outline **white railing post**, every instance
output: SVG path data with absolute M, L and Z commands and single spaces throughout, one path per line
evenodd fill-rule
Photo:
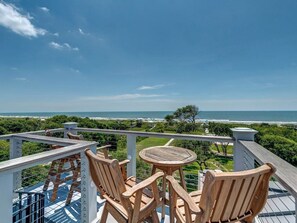
M 79 123 L 73 122 L 67 122 L 63 124 L 64 126 L 64 138 L 68 138 L 67 135 L 68 132 L 71 132 L 73 134 L 77 134 L 77 131 L 74 129 L 77 128 L 78 124 Z
M 11 137 L 10 140 L 10 159 L 19 158 L 17 157 L 22 157 L 22 140 L 19 139 L 15 137 Z M 18 171 L 18 172 L 13 173 L 13 185 L 12 189 L 15 190 L 21 188 L 22 182 L 22 171 Z
M 93 182 L 90 175 L 89 168 L 89 164 L 86 156 L 84 152 L 84 151 L 80 153 L 81 157 L 81 223 L 93 223 L 98 222 L 97 215 L 97 188 Z M 96 146 L 92 146 L 89 148 L 93 151 L 92 152 L 96 153 Z
M 295 197 L 295 222 L 297 223 L 297 197 Z
M 127 159 L 131 160 L 130 161 L 127 166 L 127 175 L 128 177 L 132 176 L 136 176 L 136 142 L 136 135 L 130 134 L 128 134 L 127 137 Z
M 198 177 L 197 186 L 197 190 L 201 190 L 203 185 L 202 183 L 203 177 L 203 171 L 198 170 Z
M 12 223 L 13 214 L 12 210 L 13 194 L 13 174 L 11 173 L 7 174 L 0 174 L 0 187 L 1 195 L 0 208 L 0 212 L 1 222 L 10 223 Z
M 234 167 L 234 171 L 239 171 L 253 168 L 255 168 L 250 165 L 254 163 L 254 159 L 250 156 L 247 156 L 243 146 L 240 145 L 238 141 L 241 140 L 250 141 L 254 141 L 254 137 L 257 132 L 256 130 L 248 128 L 232 128 L 233 136 L 235 138 L 235 142 L 233 150 Z

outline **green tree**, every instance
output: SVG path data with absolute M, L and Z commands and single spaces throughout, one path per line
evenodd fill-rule
M 207 163 L 206 161 L 211 157 L 211 153 L 210 149 L 211 143 L 209 142 L 200 141 L 192 140 L 176 140 L 175 145 L 181 147 L 189 149 L 193 151 L 197 154 L 197 159 L 196 161 L 199 165 L 201 170 L 203 170 L 205 168 L 208 168 Z M 202 167 L 204 166 L 204 168 Z
M 8 132 L 5 128 L 0 126 L 0 135 L 4 135 L 9 133 Z
M 166 118 L 164 118 L 168 125 L 173 125 L 174 121 L 174 115 L 171 115 L 169 114 L 164 117 Z
M 187 105 L 187 106 L 179 108 L 174 112 L 173 116 L 178 119 L 182 122 L 184 122 L 195 123 L 196 117 L 197 116 L 199 112 L 199 108 L 197 106 L 193 105 Z
M 271 135 L 264 135 L 260 140 L 260 144 L 264 147 L 283 159 L 295 166 L 297 166 L 297 143 L 294 141 L 281 136 Z
M 230 128 L 233 127 L 232 125 L 228 124 L 220 123 L 210 122 L 208 128 L 209 128 L 209 132 L 216 135 L 221 136 L 232 136 L 232 132 Z

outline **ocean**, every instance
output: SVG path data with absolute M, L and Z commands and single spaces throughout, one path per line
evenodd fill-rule
M 201 111 L 197 117 L 202 121 L 233 122 L 240 122 L 255 123 L 259 122 L 276 123 L 297 123 L 297 111 Z M 34 112 L 12 113 L 0 113 L 0 117 L 23 117 L 46 118 L 51 117 L 57 115 L 62 115 L 83 117 L 87 117 L 97 119 L 140 119 L 157 121 L 159 120 L 163 120 L 166 115 L 174 113 L 172 111 L 144 111 L 126 112 L 121 112 Z

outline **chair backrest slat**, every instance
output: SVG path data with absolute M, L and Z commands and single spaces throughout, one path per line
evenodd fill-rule
M 222 181 L 220 187 L 220 192 L 215 196 L 217 197 L 214 209 L 212 210 L 214 210 L 212 214 L 212 219 L 220 219 L 225 207 L 225 203 L 227 203 L 230 195 L 229 189 L 232 185 L 232 181 L 230 180 L 225 180 L 227 181 Z
M 94 171 L 98 172 L 99 174 L 96 175 L 96 180 L 94 181 L 99 182 L 102 184 L 98 187 L 101 191 L 101 193 L 105 193 L 106 192 L 101 190 L 106 187 L 101 185 L 105 185 L 105 182 L 103 178 L 102 168 L 99 163 L 93 163 L 93 165 L 92 165 L 94 169 Z
M 242 182 L 244 180 L 240 179 L 236 184 L 235 181 L 232 180 L 232 186 L 231 186 L 229 195 L 230 195 L 228 202 L 227 201 L 226 206 L 222 216 L 222 219 L 227 219 L 234 211 L 235 205 L 238 199 L 240 193 Z
M 254 177 L 252 177 L 251 182 L 249 186 L 247 191 L 246 196 L 243 203 L 240 211 L 238 215 L 240 216 L 244 215 L 248 210 L 249 212 L 248 206 L 251 200 L 252 200 L 252 196 L 254 193 L 257 187 L 256 187 L 259 181 L 258 181 L 261 175 L 257 175 Z
M 228 219 L 234 219 L 240 216 L 240 211 L 242 208 L 242 206 L 246 198 L 247 192 L 249 188 L 251 182 L 251 178 L 248 177 L 244 179 L 241 185 L 241 188 L 240 193 L 238 197 L 232 214 Z
M 99 172 L 98 173 L 98 178 L 100 179 L 99 183 L 101 184 L 101 187 L 104 193 L 110 194 L 111 193 L 107 190 L 106 189 L 106 188 L 110 188 L 107 177 L 106 176 L 105 172 L 104 165 L 100 164 L 102 163 L 97 163 Z
M 114 175 L 111 170 L 109 166 L 105 165 L 104 166 L 105 174 L 107 181 L 109 185 L 110 186 L 106 189 L 109 191 L 109 195 L 113 197 L 115 200 L 120 201 L 120 198 L 117 190 L 117 186 L 115 182 L 114 181 L 113 175 L 114 177 Z
M 266 164 L 256 169 L 246 171 L 229 173 L 217 173 L 212 171 L 206 172 L 205 181 L 199 206 L 204 212 L 202 218 L 202 222 L 235 222 L 249 216 L 253 213 L 258 212 L 262 209 L 267 197 L 269 183 L 269 179 L 275 171 L 274 167 L 270 164 Z

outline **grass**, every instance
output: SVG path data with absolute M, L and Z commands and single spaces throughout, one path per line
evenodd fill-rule
M 140 159 L 138 155 L 139 153 L 142 149 L 154 146 L 161 146 L 166 144 L 169 140 L 170 139 L 162 138 L 156 138 L 148 137 L 148 138 L 141 139 L 143 140 L 137 142 L 136 146 L 137 154 L 137 177 L 144 179 L 150 176 L 151 165 L 147 163 Z M 213 155 L 213 157 L 207 160 L 207 169 L 216 170 L 214 169 L 219 169 L 223 171 L 232 171 L 233 169 L 233 160 L 231 159 L 226 158 Z M 200 165 L 196 162 L 194 162 L 190 164 L 183 167 L 185 174 L 196 175 L 197 175 L 199 169 L 200 170 L 201 170 Z M 114 153 L 116 153 L 114 157 L 119 159 L 122 160 L 126 158 L 126 148 L 122 148 L 124 149 L 119 149 Z M 233 146 L 228 146 L 228 154 L 232 154 L 233 152 Z M 211 150 L 216 151 L 217 151 L 214 145 L 212 145 Z M 204 165 L 202 169 L 205 169 Z
M 228 154 L 232 155 L 233 153 L 233 145 L 228 145 L 227 148 L 227 154 Z M 210 151 L 217 152 L 217 149 L 214 144 L 212 144 L 210 149 L 212 150 Z M 222 152 L 223 151 L 221 147 L 221 145 L 217 145 L 219 146 L 219 150 Z
M 149 137 L 151 138 L 146 138 L 141 141 L 137 143 L 136 147 L 137 153 L 137 177 L 143 179 L 144 179 L 149 177 L 151 173 L 151 165 L 140 159 L 138 154 L 142 149 L 154 146 L 162 146 L 166 144 L 169 140 L 170 139 L 162 138 L 153 138 Z
M 169 140 L 170 139 L 162 138 L 154 138 L 148 137 L 150 138 L 145 138 L 145 139 L 137 143 L 136 147 L 137 151 L 138 154 L 142 149 L 149 147 L 156 146 L 162 146 L 166 144 Z
M 221 157 L 218 157 L 214 156 L 216 157 L 207 160 L 207 169 L 216 170 L 214 169 L 219 169 L 223 171 L 232 171 L 233 169 L 233 160 Z M 188 174 L 197 174 L 198 170 L 201 170 L 200 165 L 196 162 L 193 163 L 188 165 L 187 165 L 182 169 Z M 205 169 L 204 165 L 202 169 Z
M 183 172 L 184 170 L 185 174 L 197 174 L 198 172 L 199 169 L 200 171 L 200 166 L 197 162 L 193 162 L 193 163 L 187 165 L 183 167 Z
M 234 163 L 232 159 L 230 159 L 222 157 L 215 157 L 210 159 L 206 162 L 209 164 L 209 169 L 219 169 L 223 171 L 233 171 L 233 163 Z

